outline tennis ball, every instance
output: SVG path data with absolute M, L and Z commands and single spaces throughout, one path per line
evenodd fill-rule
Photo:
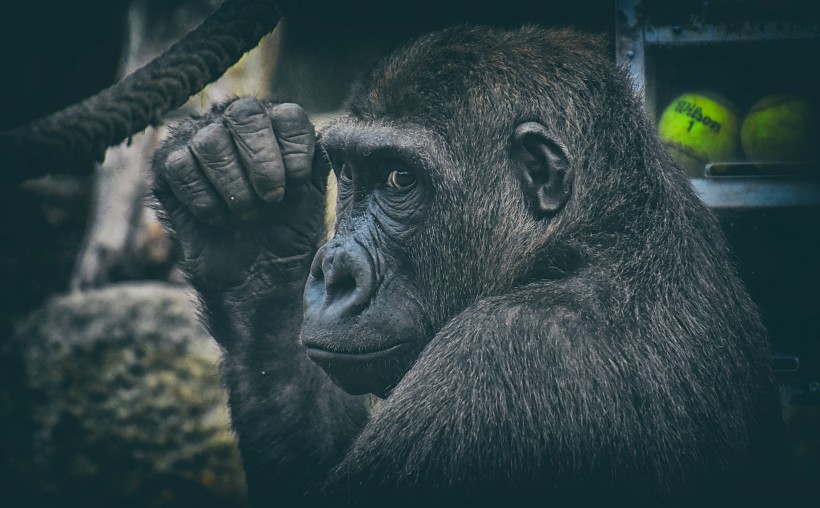
M 661 115 L 658 126 L 660 137 L 670 155 L 692 176 L 703 176 L 705 163 L 713 161 L 723 161 L 732 159 L 737 152 L 739 120 L 734 107 L 726 98 L 714 93 L 704 92 L 700 93 L 686 93 L 674 99 Z
M 743 122 L 741 130 L 741 143 L 747 159 L 753 162 L 798 161 L 810 160 L 816 147 L 812 145 L 818 142 L 815 136 L 816 120 L 814 112 L 808 103 L 790 95 L 772 95 L 763 98 L 754 104 Z

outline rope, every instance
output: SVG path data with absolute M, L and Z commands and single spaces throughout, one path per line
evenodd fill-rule
M 157 125 L 168 111 L 181 106 L 191 96 L 219 77 L 245 53 L 254 47 L 262 37 L 273 30 L 281 18 L 282 11 L 277 0 L 229 0 L 198 27 L 160 56 L 114 85 L 83 101 L 31 123 L 0 134 L 0 186 L 15 185 L 24 180 L 41 176 L 49 172 L 72 173 L 88 172 L 91 160 L 102 161 L 107 148 L 117 144 L 150 125 Z

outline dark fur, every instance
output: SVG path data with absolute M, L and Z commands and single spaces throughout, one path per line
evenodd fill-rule
M 363 400 L 340 393 L 298 350 L 294 341 L 302 308 L 290 286 L 259 296 L 252 282 L 237 294 L 200 285 L 205 315 L 218 341 L 229 346 L 225 364 L 235 426 L 240 437 L 251 493 L 260 503 L 287 493 L 384 504 L 412 499 L 488 500 L 488 496 L 638 503 L 690 499 L 713 500 L 749 490 L 769 432 L 777 432 L 779 408 L 770 371 L 767 339 L 756 310 L 734 270 L 716 220 L 695 195 L 687 179 L 664 152 L 625 73 L 606 61 L 597 39 L 570 31 L 526 27 L 515 31 L 462 27 L 427 36 L 384 61 L 353 93 L 348 115 L 325 133 L 337 152 L 363 150 L 354 135 L 364 129 L 400 136 L 425 147 L 416 156 L 431 189 L 420 219 L 397 224 L 361 203 L 341 200 L 335 243 L 354 237 L 384 263 L 409 301 L 373 302 L 406 312 L 418 329 L 418 359 L 398 369 L 398 381 L 375 413 L 365 421 Z M 544 125 L 562 141 L 571 162 L 571 199 L 554 217 L 535 214 L 527 202 L 510 156 L 510 135 L 518 124 L 533 121 Z M 369 329 L 381 330 L 392 320 L 363 312 Z M 326 331 L 343 337 L 344 328 Z

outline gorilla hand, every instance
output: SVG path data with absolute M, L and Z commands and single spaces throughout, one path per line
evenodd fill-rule
M 189 120 L 174 129 L 172 136 L 157 152 L 154 159 L 154 192 L 163 209 L 166 222 L 175 233 L 183 251 L 183 265 L 194 285 L 219 290 L 229 290 L 247 285 L 248 294 L 287 282 L 304 281 L 312 258 L 323 233 L 324 193 L 328 169 L 320 156 L 314 157 L 315 137 L 313 128 L 302 109 L 296 104 L 270 105 L 254 99 L 238 99 L 215 109 L 210 115 Z

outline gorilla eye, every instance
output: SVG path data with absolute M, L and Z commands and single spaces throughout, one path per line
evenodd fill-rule
M 388 173 L 386 181 L 387 187 L 398 190 L 405 189 L 413 186 L 416 181 L 416 177 L 414 173 L 406 169 L 394 169 Z

